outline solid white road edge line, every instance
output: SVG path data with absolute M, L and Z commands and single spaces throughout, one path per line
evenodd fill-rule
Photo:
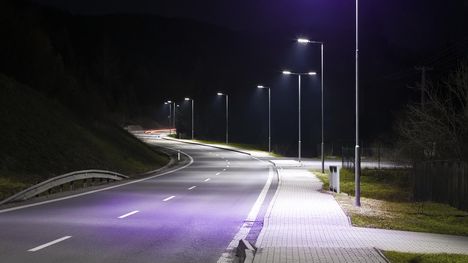
M 210 181 L 210 178 L 208 178 L 203 181 L 205 182 Z
M 182 151 L 179 151 L 183 154 L 184 154 L 189 157 L 190 161 L 189 163 L 183 166 L 176 169 L 159 174 L 145 178 L 124 183 L 117 185 L 104 188 L 91 191 L 73 195 L 68 196 L 51 200 L 44 201 L 36 203 L 0 210 L 0 214 L 3 213 L 17 210 L 32 207 L 50 203 L 56 202 L 69 199 L 78 197 L 95 193 L 112 189 L 132 184 L 148 180 L 162 176 L 168 174 L 176 172 L 185 168 L 191 165 L 194 161 L 192 157 L 186 153 Z M 173 150 L 172 148 L 163 147 L 165 148 Z
M 71 236 L 65 236 L 61 238 L 55 240 L 42 245 L 36 247 L 28 250 L 30 252 L 34 252 L 42 249 L 55 244 L 63 241 L 67 239 L 71 238 Z
M 188 190 L 191 190 L 197 187 L 198 186 L 191 186 L 193 187 L 189 187 Z
M 122 219 L 137 213 L 139 212 L 139 210 L 135 210 L 135 211 L 130 212 L 126 214 L 122 215 L 117 218 Z
M 174 198 L 175 198 L 175 196 L 171 196 L 169 197 L 164 199 L 163 201 L 165 202 L 170 200 Z
M 249 232 L 252 225 L 252 221 L 255 221 L 269 189 L 272 181 L 274 172 L 272 167 L 270 165 L 269 170 L 269 174 L 268 179 L 254 204 L 249 213 L 243 224 L 230 243 L 226 249 L 226 252 L 221 255 L 217 262 L 219 263 L 224 262 L 230 262 L 230 254 L 229 252 L 235 249 L 240 240 L 246 238 Z

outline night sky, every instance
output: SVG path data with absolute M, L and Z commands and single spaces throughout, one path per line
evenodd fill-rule
M 337 33 L 353 30 L 354 1 L 346 0 L 337 0 L 333 1 L 323 0 L 299 0 L 251 1 L 247 0 L 231 1 L 192 1 L 188 0 L 176 1 L 161 1 L 143 0 L 135 1 L 113 0 L 105 0 L 95 1 L 91 0 L 71 1 L 49 0 L 34 0 L 38 2 L 62 8 L 76 14 L 95 14 L 136 13 L 155 14 L 170 17 L 188 18 L 240 30 L 259 32 L 289 31 L 314 29 L 318 31 L 331 30 Z M 444 37 L 450 37 L 450 26 L 466 22 L 465 14 L 468 9 L 468 1 L 464 0 L 440 1 L 435 0 L 415 1 L 396 0 L 392 1 L 382 1 L 360 0 L 362 24 L 369 22 L 375 25 L 379 25 L 381 32 L 391 44 L 411 48 L 420 48 L 422 43 L 435 41 L 442 44 Z
M 265 38 L 265 47 L 278 50 L 278 59 L 265 69 L 259 69 L 258 80 L 251 78 L 244 84 L 254 86 L 257 82 L 274 86 L 295 85 L 295 80 L 286 80 L 279 74 L 283 65 L 294 70 L 319 70 L 318 50 L 305 52 L 293 42 L 296 37 L 303 36 L 326 42 L 325 98 L 326 120 L 326 132 L 332 140 L 349 142 L 353 140 L 354 110 L 354 0 L 297 0 L 253 1 L 249 0 L 227 1 L 193 1 L 189 0 L 173 1 L 162 1 L 142 0 L 138 1 L 106 0 L 95 1 L 91 0 L 72 1 L 50 0 L 34 0 L 37 2 L 57 7 L 76 15 L 135 14 L 152 14 L 165 17 L 197 21 L 214 25 L 250 36 L 255 36 L 258 45 L 258 39 Z M 466 29 L 468 25 L 468 1 L 464 0 L 438 1 L 432 0 L 409 1 L 405 0 L 383 1 L 360 0 L 361 77 L 362 99 L 361 112 L 363 120 L 363 137 L 372 138 L 390 131 L 395 116 L 407 102 L 417 98 L 417 94 L 406 87 L 419 81 L 420 76 L 413 66 L 424 65 L 435 67 L 430 79 L 456 66 L 460 50 L 468 50 L 468 35 Z M 274 105 L 275 121 L 289 120 L 294 112 L 294 107 L 284 109 Z M 319 135 L 315 125 L 305 128 L 305 132 L 313 133 L 314 138 Z M 316 112 L 318 107 L 306 107 L 304 111 Z M 315 89 L 310 95 L 317 97 L 318 93 Z M 176 92 L 168 96 L 184 96 Z M 290 121 L 287 126 L 294 126 L 296 122 Z

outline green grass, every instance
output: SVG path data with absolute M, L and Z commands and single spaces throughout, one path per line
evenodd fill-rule
M 410 175 L 410 171 L 407 169 L 362 169 L 361 178 L 361 196 L 364 197 L 380 200 L 403 202 L 411 200 Z M 355 190 L 355 180 L 353 171 L 349 169 L 340 169 L 340 187 L 342 192 L 347 193 L 354 196 Z M 328 176 L 322 175 L 322 182 L 324 179 L 328 180 Z
M 409 180 L 409 171 L 404 169 L 363 169 L 361 179 L 361 198 L 362 208 L 357 208 L 353 206 L 353 200 L 350 196 L 343 194 L 335 195 L 335 197 L 351 218 L 353 225 L 363 227 L 367 227 L 435 233 L 459 235 L 468 236 L 468 213 L 444 204 L 428 202 L 411 202 L 411 189 L 406 185 L 410 185 Z M 341 178 L 341 191 L 354 196 L 354 174 L 349 170 L 343 168 L 340 172 Z M 328 175 L 314 172 L 324 184 L 324 189 L 328 189 Z
M 129 175 L 133 175 L 161 167 L 168 161 L 167 156 L 158 153 L 119 127 L 106 121 L 84 119 L 70 112 L 63 106 L 24 85 L 18 83 L 0 74 L 0 128 L 0 201 L 12 193 L 51 177 L 72 171 L 87 169 L 102 169 L 114 171 Z
M 364 199 L 362 203 L 365 207 L 364 211 L 373 208 L 374 212 L 353 211 L 350 209 L 351 218 L 354 225 L 358 226 L 380 228 L 421 232 L 425 232 L 456 235 L 468 236 L 468 213 L 459 210 L 444 204 L 436 203 L 387 202 L 376 202 L 371 199 L 368 200 Z
M 468 255 L 450 254 L 423 254 L 405 253 L 390 251 L 384 251 L 383 253 L 391 263 L 459 263 L 468 262 Z

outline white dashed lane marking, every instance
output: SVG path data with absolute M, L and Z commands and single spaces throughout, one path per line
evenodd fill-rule
M 71 236 L 65 236 L 63 237 L 50 242 L 44 244 L 28 250 L 30 252 L 34 252 L 42 249 L 55 244 L 63 241 L 67 239 L 71 238 Z
M 174 198 L 175 198 L 175 196 L 171 196 L 166 198 L 163 200 L 165 202 L 170 200 Z
M 122 215 L 117 218 L 122 219 L 137 213 L 140 211 L 136 210 L 131 212 L 130 212 L 126 214 Z

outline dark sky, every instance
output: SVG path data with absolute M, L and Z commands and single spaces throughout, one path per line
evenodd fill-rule
M 302 30 L 309 28 L 324 28 L 328 30 L 337 32 L 353 29 L 354 1 L 350 0 L 245 0 L 230 1 L 216 0 L 199 1 L 187 0 L 172 1 L 136 0 L 81 0 L 77 1 L 49 0 L 35 0 L 35 1 L 56 6 L 77 14 L 141 13 L 148 13 L 171 17 L 189 18 L 235 29 L 262 32 Z M 452 0 L 448 1 L 432 0 L 396 0 L 388 1 L 360 0 L 362 21 L 379 25 L 382 34 L 390 41 L 406 47 L 418 48 L 422 41 L 435 41 L 439 42 L 450 33 L 447 27 L 461 23 L 466 23 L 468 0 Z

